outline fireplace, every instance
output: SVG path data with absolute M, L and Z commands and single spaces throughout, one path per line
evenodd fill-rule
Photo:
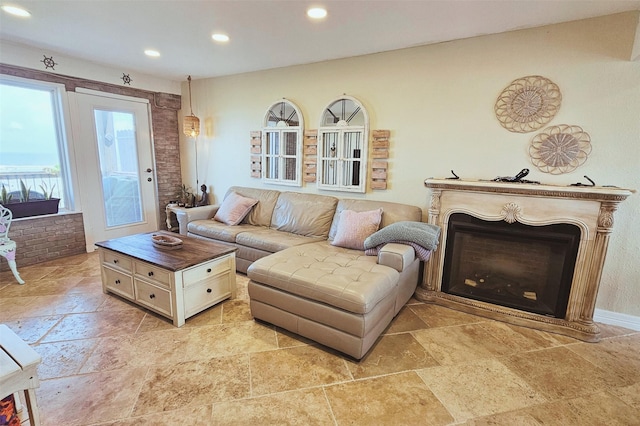
M 442 292 L 558 318 L 564 318 L 579 245 L 580 231 L 575 225 L 556 224 L 537 227 L 501 221 L 485 221 L 463 213 L 454 213 L 449 219 L 442 285 Z
M 558 333 L 593 342 L 599 340 L 599 329 L 592 320 L 600 278 L 605 259 L 609 237 L 613 227 L 613 214 L 617 207 L 633 191 L 607 187 L 564 187 L 523 183 L 427 179 L 424 185 L 431 189 L 429 222 L 442 228 L 440 246 L 425 267 L 424 280 L 416 292 L 416 297 L 420 300 L 515 324 Z

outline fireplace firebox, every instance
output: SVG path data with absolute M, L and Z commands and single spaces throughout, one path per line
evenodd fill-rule
M 566 311 L 580 239 L 580 228 L 569 224 L 552 224 L 538 227 L 501 221 L 485 221 L 463 213 L 454 213 L 449 219 L 442 285 L 442 292 L 563 319 Z
M 428 222 L 441 227 L 439 248 L 425 265 L 423 281 L 414 295 L 419 300 L 514 324 L 566 335 L 590 342 L 600 341 L 599 329 L 593 318 L 598 290 L 614 220 L 614 214 L 619 204 L 636 191 L 614 187 L 558 186 L 530 183 L 436 179 L 425 180 L 425 186 L 431 190 Z

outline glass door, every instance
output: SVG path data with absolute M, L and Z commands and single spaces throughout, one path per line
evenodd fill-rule
M 87 250 L 92 251 L 95 242 L 137 233 L 150 232 L 158 229 L 158 208 L 152 150 L 148 106 L 146 100 L 134 100 L 81 93 L 76 93 L 69 97 L 73 100 L 71 109 L 78 119 L 74 128 L 74 142 L 82 160 L 78 166 L 80 195 L 87 239 Z
M 135 125 L 135 114 L 128 112 L 124 112 L 94 109 L 95 137 L 99 163 L 99 170 L 103 197 L 102 201 L 104 212 L 106 229 L 125 225 L 139 224 L 143 218 L 142 202 L 140 190 L 141 182 L 141 177 L 139 173 Z

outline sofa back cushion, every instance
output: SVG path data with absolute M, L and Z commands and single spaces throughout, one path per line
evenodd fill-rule
M 371 200 L 347 199 L 342 199 L 338 202 L 328 236 L 329 241 L 333 241 L 337 233 L 341 212 L 344 210 L 350 210 L 358 212 L 370 211 L 378 208 L 382 208 L 382 219 L 379 228 L 383 228 L 388 225 L 399 221 L 416 221 L 420 222 L 422 219 L 422 211 L 419 207 L 405 204 L 396 203 Z
M 274 190 L 251 188 L 235 186 L 231 186 L 224 197 L 226 198 L 230 193 L 235 192 L 245 197 L 246 197 L 258 200 L 258 202 L 251 210 L 247 216 L 240 222 L 252 225 L 269 227 L 273 213 L 280 191 Z
M 271 228 L 281 231 L 294 233 L 298 235 L 320 237 L 326 238 L 328 234 L 334 215 L 338 199 L 334 197 L 314 194 L 309 194 L 290 192 L 282 192 L 278 198 L 271 220 Z

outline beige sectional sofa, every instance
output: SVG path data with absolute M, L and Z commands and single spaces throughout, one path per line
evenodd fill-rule
M 219 206 L 209 206 L 190 209 L 178 215 L 178 220 L 190 236 L 208 239 L 237 248 L 236 270 L 247 273 L 250 280 L 248 289 L 252 316 L 306 337 L 358 359 L 365 355 L 394 317 L 412 296 L 418 283 L 420 261 L 410 245 L 390 243 L 381 248 L 376 256 L 367 256 L 364 251 L 332 245 L 340 224 L 341 213 L 345 210 L 359 213 L 382 208 L 381 228 L 400 221 L 421 222 L 422 212 L 420 208 L 404 204 L 354 199 L 341 199 L 323 195 L 239 187 L 232 187 L 226 194 L 235 193 L 258 201 L 240 224 L 231 226 L 212 220 Z

